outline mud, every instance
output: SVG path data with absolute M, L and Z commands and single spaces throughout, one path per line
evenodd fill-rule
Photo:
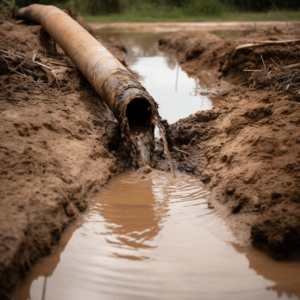
M 39 26 L 17 22 L 7 15 L 0 14 L 0 48 L 12 54 L 0 54 L 0 127 L 1 203 L 0 250 L 0 299 L 8 299 L 17 283 L 40 257 L 49 253 L 60 238 L 62 231 L 86 209 L 92 195 L 107 183 L 108 179 L 117 172 L 132 168 L 133 162 L 129 151 L 122 142 L 120 129 L 113 115 L 91 86 L 62 51 Z M 221 37 L 205 32 L 178 32 L 160 39 L 160 47 L 175 57 L 177 52 L 182 68 L 208 86 L 220 88 L 222 100 L 211 111 L 199 112 L 170 126 L 164 121 L 168 140 L 175 146 L 170 149 L 177 169 L 198 176 L 213 190 L 208 205 L 224 216 L 237 238 L 247 244 L 251 240 L 255 246 L 266 251 L 277 258 L 299 258 L 300 240 L 300 198 L 299 194 L 300 174 L 299 104 L 295 93 L 274 89 L 272 85 L 254 85 L 258 80 L 249 72 L 242 72 L 246 68 L 264 69 L 261 55 L 268 69 L 277 56 L 284 65 L 298 63 L 300 43 L 253 48 L 236 52 L 234 46 L 260 40 L 300 38 L 299 28 L 289 28 L 283 31 L 276 28 L 260 31 L 239 38 Z M 151 167 L 165 170 L 170 168 L 160 142 L 153 156 Z M 118 40 L 110 39 L 105 46 L 124 64 L 125 50 Z M 53 70 L 57 77 L 52 76 L 46 68 L 15 59 L 20 53 L 32 60 L 36 51 L 35 60 Z

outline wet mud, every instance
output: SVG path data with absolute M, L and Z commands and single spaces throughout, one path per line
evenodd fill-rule
M 113 114 L 92 87 L 58 45 L 54 43 L 40 26 L 18 22 L 6 14 L 0 14 L 0 49 L 6 52 L 0 52 L 0 155 L 1 173 L 0 250 L 0 299 L 9 299 L 16 285 L 40 257 L 50 253 L 59 240 L 63 231 L 87 209 L 91 196 L 101 189 L 115 173 L 136 168 L 129 148 L 123 143 L 121 129 Z M 179 59 L 181 67 L 189 74 L 198 78 L 203 84 L 220 90 L 219 99 L 212 110 L 194 114 L 171 125 L 162 119 L 175 169 L 198 176 L 212 191 L 207 205 L 223 216 L 236 237 L 246 244 L 250 242 L 277 258 L 299 258 L 300 240 L 300 201 L 299 193 L 300 179 L 299 98 L 294 88 L 285 90 L 274 88 L 275 84 L 267 84 L 264 78 L 243 70 L 253 68 L 260 69 L 277 67 L 273 61 L 288 65 L 298 63 L 300 43 L 267 46 L 235 51 L 236 46 L 254 41 L 270 39 L 274 40 L 299 38 L 299 28 L 289 28 L 283 31 L 273 28 L 233 39 L 202 32 L 192 33 L 180 32 L 164 36 L 159 43 L 162 50 Z M 150 166 L 162 170 L 171 170 L 161 141 L 157 142 Z M 105 46 L 125 66 L 126 48 L 116 39 L 109 39 Z M 83 20 L 74 15 L 79 23 Z

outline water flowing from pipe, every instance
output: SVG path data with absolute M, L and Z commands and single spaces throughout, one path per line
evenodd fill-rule
M 160 136 L 161 136 L 163 140 L 164 148 L 166 155 L 167 155 L 170 166 L 171 169 L 175 179 L 176 177 L 174 164 L 169 151 L 168 144 L 166 138 L 165 129 L 163 125 L 157 120 L 156 121 L 156 126 L 158 127 Z

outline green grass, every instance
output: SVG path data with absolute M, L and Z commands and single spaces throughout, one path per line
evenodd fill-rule
M 277 21 L 285 21 L 285 17 L 287 21 L 300 21 L 300 10 L 298 11 L 285 11 L 277 12 L 279 11 L 261 12 L 241 12 L 233 14 L 227 13 L 225 18 L 224 21 Z
M 93 16 L 89 16 L 85 15 L 84 18 L 85 22 L 96 22 L 100 23 L 121 22 L 168 22 L 172 21 L 183 22 L 194 22 L 217 21 L 283 21 L 285 20 L 282 14 L 283 13 L 288 21 L 300 20 L 300 11 L 283 11 L 280 13 L 277 11 L 271 11 L 267 13 L 245 12 L 224 12 L 220 15 L 216 16 L 200 15 L 196 17 L 194 16 L 189 16 L 185 15 L 179 10 L 174 9 L 170 11 L 141 11 L 131 12 L 120 14 L 113 14 Z

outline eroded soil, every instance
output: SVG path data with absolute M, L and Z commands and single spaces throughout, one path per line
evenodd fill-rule
M 113 116 L 90 85 L 72 63 L 39 26 L 30 24 L 20 23 L 6 15 L 1 15 L 0 26 L 0 50 L 11 52 L 0 54 L 0 128 L 1 200 L 0 251 L 0 299 L 9 299 L 12 291 L 19 280 L 39 257 L 48 253 L 58 241 L 62 232 L 87 206 L 91 195 L 103 187 L 112 175 L 132 166 L 131 160 L 121 142 L 119 128 Z M 166 36 L 160 40 L 160 47 L 172 55 L 178 54 L 182 66 L 191 76 L 197 76 L 209 86 L 223 88 L 222 101 L 211 111 L 199 112 L 166 128 L 175 146 L 188 154 L 173 149 L 172 154 L 178 169 L 199 176 L 212 190 L 210 206 L 218 208 L 240 240 L 247 242 L 251 239 L 254 245 L 279 258 L 299 258 L 300 240 L 300 146 L 299 128 L 300 124 L 299 97 L 296 91 L 283 90 L 274 84 L 258 84 L 261 78 L 251 72 L 243 72 L 244 69 L 264 69 L 263 60 L 268 70 L 277 67 L 271 58 L 278 64 L 291 65 L 299 62 L 299 43 L 267 46 L 236 51 L 234 46 L 260 40 L 300 39 L 299 28 L 291 28 L 281 31 L 276 28 L 271 30 L 259 31 L 242 38 L 221 38 L 206 32 L 179 32 Z M 118 41 L 111 39 L 106 47 L 123 63 L 126 50 Z M 161 169 L 168 169 L 167 160 L 162 150 L 158 146 L 152 166 Z M 16 55 L 24 55 L 32 60 L 35 51 L 36 55 L 35 61 L 52 68 L 56 77 L 45 67 L 16 59 Z
M 300 119 L 300 90 L 299 69 L 294 70 L 283 67 L 299 63 L 300 42 L 273 45 L 235 50 L 236 46 L 264 40 L 291 40 L 300 38 L 300 30 L 296 27 L 281 31 L 276 28 L 253 33 L 241 38 L 221 38 L 205 32 L 190 33 L 184 32 L 173 33 L 160 39 L 160 48 L 178 52 L 183 69 L 192 75 L 199 77 L 201 83 L 203 71 L 207 70 L 214 75 L 209 85 L 214 86 L 220 85 L 224 79 L 233 85 L 222 92 L 223 98 L 211 111 L 199 112 L 170 126 L 175 144 L 180 144 L 191 152 L 206 158 L 204 167 L 191 163 L 191 158 L 186 158 L 186 162 L 203 181 L 208 183 L 212 191 L 210 205 L 218 207 L 221 214 L 225 215 L 229 225 L 240 239 L 246 241 L 250 239 L 255 246 L 266 251 L 276 258 L 299 258 L 300 234 L 300 137 L 299 133 Z M 261 72 L 249 72 L 243 70 L 261 70 Z
M 58 47 L 56 52 L 51 40 L 40 26 L 22 23 L 16 24 L 14 19 L 1 14 L 0 29 L 0 49 L 12 54 L 1 54 L 0 63 L 0 102 L 0 154 L 1 176 L 0 196 L 1 202 L 0 221 L 0 299 L 7 299 L 20 278 L 41 255 L 47 254 L 60 238 L 62 231 L 83 211 L 87 208 L 89 197 L 101 188 L 117 170 L 116 152 L 108 151 L 118 147 L 118 127 L 112 114 L 104 104 L 91 86 Z M 21 59 L 24 64 L 14 60 L 14 55 L 22 53 L 32 60 L 34 49 L 38 49 L 35 60 L 52 68 L 56 75 L 56 78 L 44 68 L 37 65 L 26 65 L 25 58 Z M 122 61 L 123 53 L 113 40 L 109 48 L 112 53 Z

